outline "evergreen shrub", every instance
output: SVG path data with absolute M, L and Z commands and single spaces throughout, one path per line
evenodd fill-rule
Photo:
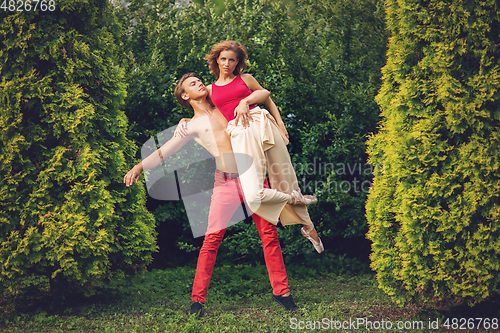
M 126 95 L 124 72 L 117 64 L 117 44 L 120 28 L 107 0 L 68 0 L 56 2 L 56 11 L 2 12 L 0 23 L 0 237 L 0 285 L 8 292 L 17 291 L 18 280 L 28 277 L 39 277 L 50 281 L 53 294 L 60 298 L 76 291 L 91 294 L 107 280 L 118 274 L 140 270 L 152 260 L 151 254 L 156 250 L 153 215 L 145 209 L 145 192 L 141 187 L 126 188 L 123 183 L 123 176 L 134 159 L 137 148 L 132 141 L 126 138 L 127 118 L 121 109 Z
M 368 197 L 366 212 L 369 225 L 368 237 L 372 242 L 371 267 L 376 271 L 380 287 L 400 303 L 409 300 L 433 301 L 437 300 L 479 302 L 498 292 L 500 277 L 500 133 L 500 9 L 497 1 L 398 1 L 388 0 L 387 5 L 387 23 L 391 33 L 386 65 L 383 69 L 383 85 L 376 99 L 383 112 L 379 133 L 370 138 L 368 151 L 371 163 L 383 165 L 381 172 L 375 175 L 373 188 Z

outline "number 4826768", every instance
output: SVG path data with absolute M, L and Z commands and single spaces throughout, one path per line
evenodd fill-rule
M 44 11 L 54 11 L 56 8 L 55 4 L 55 0 L 16 0 L 4 0 L 0 8 L 5 11 L 35 11 L 39 10 Z

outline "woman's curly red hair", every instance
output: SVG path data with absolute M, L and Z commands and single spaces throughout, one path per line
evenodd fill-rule
M 212 46 L 211 52 L 205 56 L 205 60 L 207 60 L 209 65 L 210 73 L 213 73 L 218 80 L 220 74 L 219 67 L 217 61 L 219 56 L 222 51 L 232 51 L 236 53 L 238 59 L 238 63 L 233 73 L 235 75 L 239 75 L 246 69 L 246 65 L 245 61 L 248 57 L 246 49 L 243 45 L 237 42 L 231 40 L 227 40 L 216 44 Z

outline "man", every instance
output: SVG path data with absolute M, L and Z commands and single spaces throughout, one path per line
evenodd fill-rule
M 166 158 L 180 150 L 189 140 L 194 140 L 210 152 L 215 158 L 216 164 L 215 181 L 209 215 L 208 229 L 199 255 L 192 293 L 192 305 L 189 314 L 201 315 L 202 306 L 205 302 L 209 284 L 214 266 L 218 249 L 232 214 L 243 201 L 242 192 L 229 135 L 226 130 L 227 126 L 227 121 L 223 115 L 207 101 L 208 90 L 195 74 L 191 73 L 183 76 L 179 81 L 175 90 L 175 95 L 181 105 L 192 108 L 195 116 L 189 121 L 187 135 L 183 137 L 174 136 L 157 151 L 132 168 L 124 177 L 124 183 L 129 186 L 138 181 L 140 174 L 143 170 L 155 167 Z M 292 311 L 298 308 L 295 304 L 290 293 L 280 245 L 278 240 L 276 226 L 253 214 L 253 218 L 262 241 L 265 259 L 273 292 L 273 299 L 286 309 Z M 264 94 L 269 96 L 269 92 L 265 90 Z

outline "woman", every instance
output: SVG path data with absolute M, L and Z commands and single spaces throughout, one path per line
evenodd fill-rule
M 216 81 L 211 85 L 207 86 L 211 100 L 229 122 L 228 127 L 234 152 L 239 153 L 243 156 L 251 156 L 253 160 L 250 170 L 240 175 L 242 185 L 246 200 L 253 212 L 263 217 L 270 222 L 276 224 L 279 217 L 283 225 L 298 224 L 304 225 L 301 231 L 304 237 L 310 240 L 318 252 L 323 252 L 323 245 L 308 214 L 306 206 L 302 205 L 290 205 L 298 201 L 310 203 L 317 199 L 301 195 L 297 179 L 286 145 L 288 141 L 288 134 L 276 105 L 270 98 L 268 92 L 249 74 L 241 74 L 246 67 L 245 61 L 247 54 L 245 47 L 234 41 L 224 41 L 213 46 L 211 52 L 205 58 L 208 62 L 210 70 L 216 77 Z M 281 209 L 276 209 L 276 205 L 266 207 L 266 194 L 275 195 L 280 192 L 291 193 L 295 200 L 283 200 Z M 267 170 L 271 184 L 275 192 L 268 191 L 263 187 Z M 249 163 L 241 159 L 237 161 L 239 168 L 246 170 Z M 271 112 L 249 104 L 249 100 L 254 104 L 263 102 Z M 250 121 L 258 123 L 258 125 L 249 126 Z

